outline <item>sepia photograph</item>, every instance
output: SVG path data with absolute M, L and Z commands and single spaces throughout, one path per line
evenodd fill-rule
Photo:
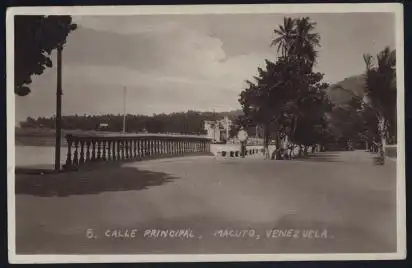
M 403 13 L 402 4 L 260 4 L 256 5 L 24 7 L 9 8 L 7 14 L 8 217 L 9 263 L 232 261 L 359 260 L 402 259 L 406 257 Z

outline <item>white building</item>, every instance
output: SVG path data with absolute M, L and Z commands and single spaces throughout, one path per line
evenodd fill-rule
M 213 140 L 218 142 L 221 141 L 228 140 L 230 128 L 232 124 L 232 121 L 227 117 L 222 118 L 224 119 L 213 121 L 205 121 L 204 124 L 204 128 L 207 132 L 207 137 Z

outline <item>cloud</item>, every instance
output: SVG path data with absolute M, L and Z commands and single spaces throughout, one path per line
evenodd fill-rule
M 257 66 L 264 62 L 265 55 L 258 53 L 245 54 L 234 57 L 228 57 L 223 49 L 223 43 L 221 39 L 187 28 L 173 28 L 161 35 L 152 32 L 132 35 L 114 35 L 117 39 L 102 37 L 106 42 L 97 42 L 95 46 L 83 45 L 84 50 L 80 50 L 82 40 L 88 40 L 86 37 L 87 29 L 81 34 L 82 38 L 75 41 L 76 36 L 72 36 L 68 43 L 63 55 L 64 64 L 63 71 L 64 104 L 63 109 L 63 114 L 104 113 L 122 113 L 122 88 L 127 86 L 128 113 L 148 114 L 166 112 L 184 111 L 189 109 L 202 110 L 230 110 L 240 108 L 237 99 L 244 86 L 244 80 L 249 79 L 256 71 Z M 24 114 L 50 115 L 54 113 L 54 106 L 49 105 L 54 103 L 55 77 L 56 71 L 54 66 L 41 76 L 33 78 L 31 102 L 19 99 L 21 111 L 17 113 L 20 120 L 25 118 Z M 142 47 L 146 53 L 135 53 L 139 48 L 124 50 L 117 48 L 116 44 L 130 44 L 141 38 L 141 34 L 146 38 L 148 46 Z M 91 31 L 93 36 L 103 36 L 108 35 L 113 37 L 112 33 Z M 105 57 L 110 53 L 121 55 L 119 59 Z M 91 54 L 87 53 L 92 50 Z
M 127 96 L 128 112 L 144 114 L 183 111 L 190 109 L 203 110 L 229 110 L 239 108 L 238 95 L 245 86 L 244 81 L 253 77 L 256 73 L 257 67 L 263 65 L 265 58 L 275 59 L 275 50 L 269 46 L 274 26 L 282 22 L 283 15 L 270 14 L 252 15 L 239 15 L 155 16 L 134 16 L 98 17 L 90 16 L 73 18 L 80 27 L 69 35 L 63 54 L 63 114 L 104 113 L 122 113 L 122 89 L 125 85 L 128 90 Z M 346 77 L 363 71 L 362 53 L 375 50 L 393 43 L 391 16 L 367 14 L 320 14 L 311 16 L 318 23 L 317 28 L 322 38 L 318 69 L 325 74 L 325 79 L 329 82 L 335 82 Z M 55 66 L 33 80 L 32 93 L 24 98 L 16 98 L 16 112 L 17 120 L 22 120 L 29 116 L 51 116 L 55 109 L 56 70 Z

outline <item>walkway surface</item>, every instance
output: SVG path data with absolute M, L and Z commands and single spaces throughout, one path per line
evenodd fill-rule
M 396 252 L 396 163 L 390 160 L 383 166 L 373 166 L 370 154 L 361 151 L 319 153 L 307 159 L 287 161 L 270 161 L 257 156 L 249 158 L 220 159 L 215 157 L 190 157 L 137 162 L 95 170 L 70 173 L 39 176 L 21 175 L 16 177 L 16 231 L 17 254 L 77 254 L 198 253 L 349 253 Z M 155 230 L 177 230 L 181 237 L 177 239 L 176 232 L 163 232 L 164 238 Z

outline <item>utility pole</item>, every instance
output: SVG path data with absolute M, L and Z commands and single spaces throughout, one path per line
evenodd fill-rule
M 125 133 L 126 131 L 126 96 L 127 90 L 125 86 L 123 89 L 123 127 L 122 132 Z
M 56 108 L 55 129 L 56 133 L 55 134 L 56 141 L 55 142 L 55 170 L 58 171 L 60 170 L 60 163 L 61 141 L 61 130 L 62 126 L 61 126 L 62 94 L 62 50 L 63 48 L 60 44 L 57 48 L 57 77 L 56 100 Z

